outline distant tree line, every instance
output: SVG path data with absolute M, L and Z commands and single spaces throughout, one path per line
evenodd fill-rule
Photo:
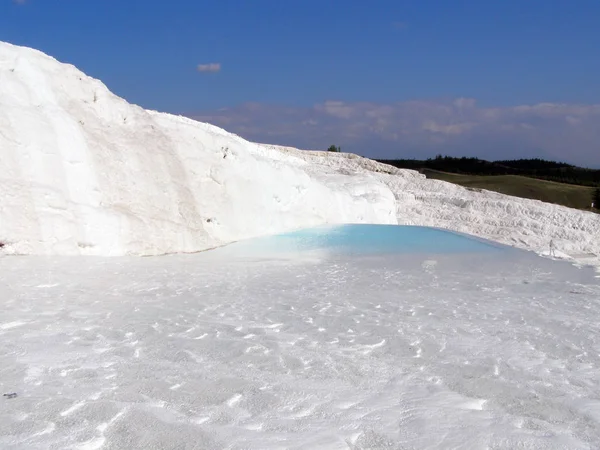
M 600 212 L 600 187 L 597 187 L 594 191 L 592 200 L 594 209 L 599 210 Z
M 561 162 L 557 162 L 540 159 L 528 159 L 493 161 L 482 160 L 478 158 L 462 157 L 454 157 L 438 155 L 436 157 L 425 160 L 407 159 L 379 160 L 377 161 L 399 168 L 418 170 L 427 169 L 459 174 L 476 175 L 518 175 L 551 181 L 586 186 L 600 186 L 600 170 L 582 168 Z

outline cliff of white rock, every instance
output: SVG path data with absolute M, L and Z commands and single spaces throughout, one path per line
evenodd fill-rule
M 553 239 L 559 252 L 582 261 L 598 264 L 600 252 L 600 216 L 555 205 L 482 191 L 477 192 L 439 181 L 429 180 L 413 171 L 395 169 L 355 155 L 305 151 L 250 142 L 216 127 L 178 116 L 143 110 L 114 95 L 99 81 L 36 50 L 0 43 L 0 242 L 4 244 L 1 252 L 11 254 L 34 254 L 151 255 L 204 250 L 236 240 L 328 223 L 365 223 L 426 225 L 451 229 L 544 253 Z

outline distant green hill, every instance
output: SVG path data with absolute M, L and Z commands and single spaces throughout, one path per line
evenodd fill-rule
M 451 182 L 472 189 L 484 189 L 518 197 L 540 200 L 573 208 L 590 210 L 596 187 L 600 187 L 600 170 L 581 168 L 565 163 L 534 159 L 529 159 L 498 161 L 488 161 L 475 158 L 453 158 L 439 155 L 435 158 L 424 160 L 406 159 L 377 161 L 399 168 L 418 170 L 429 178 Z
M 491 176 L 516 175 L 556 182 L 584 186 L 600 186 L 600 170 L 583 168 L 560 162 L 549 161 L 540 159 L 529 159 L 494 161 L 488 161 L 476 158 L 470 158 L 464 157 L 460 158 L 438 155 L 437 157 L 425 160 L 407 159 L 381 160 L 377 161 L 399 168 L 418 170 L 427 169 L 456 174 Z
M 515 175 L 499 175 L 495 176 L 477 175 L 467 175 L 455 174 L 425 169 L 421 172 L 429 178 L 451 182 L 472 189 L 484 189 L 518 197 L 539 200 L 578 209 L 590 209 L 594 188 L 585 186 L 565 184 Z

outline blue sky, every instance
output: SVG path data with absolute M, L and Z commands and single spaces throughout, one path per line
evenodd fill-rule
M 0 0 L 0 40 L 37 48 L 104 81 L 113 92 L 143 107 L 196 116 L 254 140 L 316 148 L 338 143 L 345 149 L 370 156 L 429 156 L 439 152 L 477 155 L 490 158 L 541 156 L 600 166 L 600 56 L 600 2 L 596 0 L 518 0 L 489 1 L 313 0 L 204 0 L 88 0 L 82 1 Z M 199 66 L 211 64 L 214 70 L 198 71 Z

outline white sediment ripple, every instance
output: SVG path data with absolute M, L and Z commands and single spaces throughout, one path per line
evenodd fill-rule
M 360 257 L 330 255 L 319 261 L 235 257 L 229 252 L 217 252 L 150 259 L 36 258 L 0 260 L 4 283 L 0 287 L 4 322 L 22 325 L 3 329 L 0 351 L 4 356 L 0 381 L 3 391 L 18 393 L 15 399 L 4 399 L 0 415 L 0 448 L 270 448 L 459 448 L 588 449 L 600 446 L 599 359 L 600 288 L 591 271 L 517 251 L 456 255 L 396 255 Z M 49 301 L 48 291 L 36 287 L 48 275 L 60 285 L 60 301 Z M 162 285 L 158 292 L 139 289 L 154 284 Z

